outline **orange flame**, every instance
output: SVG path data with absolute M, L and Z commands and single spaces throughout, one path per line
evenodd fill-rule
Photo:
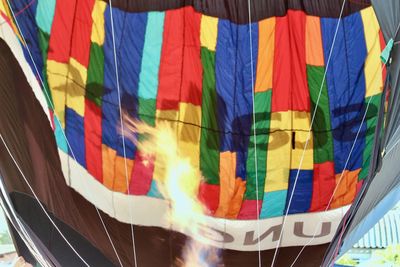
M 199 170 L 192 166 L 189 159 L 182 157 L 177 144 L 175 135 L 167 122 L 158 122 L 156 127 L 152 127 L 142 122 L 132 119 L 125 115 L 124 118 L 124 135 L 135 143 L 140 151 L 144 154 L 144 164 L 150 160 L 156 158 L 155 163 L 157 167 L 163 170 L 161 177 L 155 177 L 160 191 L 164 198 L 170 201 L 171 207 L 167 216 L 168 221 L 173 224 L 182 232 L 190 232 L 193 237 L 202 242 L 191 241 L 186 244 L 183 253 L 183 266 L 194 267 L 216 266 L 219 261 L 218 254 L 216 250 L 210 247 L 206 240 L 199 233 L 198 225 L 204 221 L 204 213 L 205 209 L 197 197 L 200 183 L 203 178 Z M 140 134 L 141 138 L 136 138 L 136 134 Z

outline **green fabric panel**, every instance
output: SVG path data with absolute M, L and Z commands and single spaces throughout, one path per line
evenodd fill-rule
M 217 95 L 215 83 L 215 52 L 209 51 L 208 49 L 201 47 L 201 57 L 203 68 L 203 77 L 202 100 L 202 125 L 200 143 L 200 169 L 207 183 L 212 184 L 219 184 L 219 138 L 217 118 Z
M 155 126 L 155 122 L 156 104 L 156 100 L 154 99 L 146 99 L 139 97 L 139 99 L 138 104 L 139 102 L 138 115 L 139 119 L 152 126 Z
M 367 177 L 370 163 L 370 159 L 372 151 L 376 126 L 377 122 L 377 116 L 380 105 L 381 98 L 382 94 L 378 94 L 373 96 L 372 96 L 365 99 L 365 106 L 367 106 L 370 98 L 372 98 L 366 115 L 367 131 L 365 134 L 365 148 L 363 152 L 363 162 L 362 169 L 358 177 L 358 180 L 362 180 Z
M 43 31 L 39 28 L 38 29 L 38 34 L 39 46 L 42 54 L 43 64 L 42 74 L 42 78 L 44 85 L 44 90 L 45 90 L 47 94 L 45 96 L 48 107 L 52 107 L 53 106 L 53 102 L 51 92 L 48 84 L 47 77 L 47 56 L 49 41 L 49 35 Z M 48 102 L 51 101 L 51 103 Z
M 268 91 L 256 93 L 254 101 L 255 103 L 255 122 L 252 126 L 250 140 L 248 148 L 248 155 L 246 163 L 246 169 L 247 173 L 245 199 L 252 200 L 257 200 L 256 179 L 255 154 L 254 143 L 256 143 L 257 155 L 258 198 L 259 201 L 263 199 L 265 180 L 266 175 L 267 151 L 270 123 L 272 90 L 268 90 Z M 254 126 L 256 130 L 256 140 L 253 136 Z
M 314 163 L 321 163 L 334 160 L 333 151 L 333 139 L 332 135 L 331 126 L 329 102 L 328 92 L 326 82 L 325 80 L 323 86 L 318 106 L 318 109 L 316 113 L 313 125 L 314 158 Z M 312 107 L 311 114 L 313 114 L 315 106 L 318 96 L 323 78 L 325 67 L 307 65 L 307 77 Z
M 104 64 L 104 55 L 102 47 L 97 44 L 98 43 L 91 43 L 90 58 L 87 76 L 86 93 L 86 97 L 91 100 L 99 106 L 101 106 L 101 103 L 103 94 Z

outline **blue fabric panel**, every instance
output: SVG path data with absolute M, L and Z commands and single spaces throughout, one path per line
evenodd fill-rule
M 246 167 L 246 161 L 248 152 L 246 151 L 238 150 L 236 156 L 236 177 L 240 177 L 242 180 L 246 180 L 246 172 L 247 174 Z
M 68 153 L 68 148 L 67 141 L 64 135 L 66 133 L 63 133 L 62 125 L 61 125 L 57 116 L 54 116 L 54 123 L 55 127 L 54 132 L 58 148 L 59 148 L 66 153 Z
M 118 10 L 122 16 L 125 16 L 124 23 L 123 32 L 119 43 L 117 43 L 118 63 L 119 79 L 120 83 L 121 103 L 122 110 L 128 112 L 129 116 L 136 118 L 137 116 L 139 79 L 145 35 L 147 19 L 147 13 L 127 13 L 123 15 L 123 12 Z M 136 147 L 130 140 L 125 139 L 126 156 L 129 158 L 134 158 Z M 121 140 L 117 148 L 117 155 L 123 156 L 123 148 Z
M 65 112 L 65 121 L 66 129 L 65 133 L 72 151 L 73 152 L 69 151 L 69 155 L 73 157 L 74 156 L 79 164 L 86 168 L 85 151 L 84 125 L 84 118 L 79 115 L 72 109 L 66 107 Z
M 143 51 L 142 64 L 142 68 L 140 73 L 140 77 L 138 93 L 139 97 L 146 99 L 156 99 L 158 86 L 158 77 L 161 53 L 163 38 L 164 22 L 165 12 L 148 12 L 148 21 L 146 26 L 145 41 Z
M 122 110 L 127 111 L 129 115 L 135 117 L 137 112 L 137 106 L 138 84 L 147 18 L 147 13 L 131 14 L 125 13 L 118 9 L 113 9 L 114 29 L 114 34 L 115 38 L 120 89 Z M 102 109 L 102 127 L 103 133 L 102 138 L 103 143 L 116 150 L 119 156 L 123 156 L 123 148 L 121 135 L 118 131 L 120 124 L 120 117 L 118 103 L 118 97 L 117 84 L 114 61 L 114 53 L 113 40 L 109 7 L 106 8 L 105 15 L 105 30 L 106 32 L 104 46 L 104 84 L 105 92 L 103 96 Z M 126 158 L 134 159 L 136 148 L 134 144 L 129 140 L 125 138 Z
M 301 213 L 306 212 L 309 210 L 311 203 L 313 184 L 313 170 L 300 170 L 295 189 L 290 205 L 288 214 Z M 289 186 L 286 199 L 286 210 L 288 207 L 289 202 L 293 189 L 295 180 L 298 170 L 290 170 L 289 182 Z
M 53 20 L 56 2 L 56 0 L 39 0 L 38 3 L 36 17 L 36 21 L 39 28 L 43 31 L 49 34 L 50 34 L 52 24 Z
M 216 78 L 216 88 L 218 96 L 217 102 L 218 108 L 218 122 L 219 128 L 222 132 L 220 138 L 220 151 L 237 151 L 237 157 L 236 176 L 245 179 L 246 175 L 246 164 L 247 152 L 252 121 L 252 89 L 251 64 L 253 61 L 253 79 L 255 82 L 255 77 L 257 61 L 258 37 L 258 24 L 251 24 L 253 58 L 252 58 L 249 44 L 250 40 L 250 36 L 249 25 L 237 25 L 225 20 L 219 20 L 218 29 L 218 37 L 217 41 L 215 66 Z
M 148 196 L 157 198 L 161 198 L 161 199 L 163 198 L 161 193 L 160 192 L 158 188 L 157 182 L 154 180 L 152 180 L 151 186 L 149 192 L 147 194 Z
M 103 47 L 104 57 L 104 94 L 102 100 L 102 142 L 116 151 L 119 144 L 119 135 L 117 132 L 117 128 L 120 123 L 119 117 L 118 96 L 116 81 L 113 48 L 113 42 L 110 13 L 108 5 L 104 13 L 105 19 L 105 38 Z M 113 14 L 115 35 L 116 44 L 118 44 L 122 34 L 120 29 L 123 29 L 123 19 L 122 12 L 117 9 L 113 9 Z
M 218 124 L 219 130 L 221 131 L 220 138 L 220 151 L 234 151 L 233 145 L 232 134 L 233 129 L 232 125 L 234 120 L 235 112 L 235 93 L 236 71 L 237 35 L 238 25 L 231 23 L 227 20 L 220 19 L 218 23 L 218 34 L 216 47 L 215 64 L 215 74 L 216 80 Z
M 331 121 L 331 125 L 333 130 L 334 146 L 335 173 L 341 173 L 345 166 L 345 161 L 349 154 L 362 120 L 363 115 L 365 111 L 365 88 L 364 65 L 365 59 L 367 55 L 363 26 L 361 17 L 359 13 L 355 13 L 342 20 L 338 32 L 326 76 L 329 98 Z M 337 19 L 327 18 L 321 18 L 322 37 L 323 41 L 325 64 L 327 63 L 337 23 Z M 362 167 L 362 155 L 365 145 L 365 135 L 367 126 L 364 121 L 350 160 L 346 169 L 351 170 L 355 170 Z
M 19 1 L 10 1 L 10 4 L 14 13 L 17 17 L 16 18 L 21 31 L 21 35 L 24 37 L 26 42 L 28 46 L 35 64 L 39 72 L 42 73 L 43 67 L 42 52 L 41 54 L 38 37 L 38 33 L 35 16 L 36 16 L 37 1 L 25 0 Z M 30 57 L 27 49 L 23 49 L 24 55 L 32 70 L 35 76 L 37 75 L 34 65 Z
M 261 218 L 269 218 L 273 217 L 282 216 L 284 213 L 285 206 L 286 202 L 287 190 L 280 190 L 271 192 L 266 192 L 265 191 L 261 210 L 260 217 Z
M 233 126 L 234 131 L 239 132 L 239 135 L 234 135 L 233 138 L 235 151 L 237 151 L 237 156 L 236 177 L 246 178 L 246 162 L 249 142 L 252 131 L 251 132 L 253 103 L 252 96 L 252 91 L 254 87 L 255 78 L 257 62 L 258 42 L 258 24 L 254 22 L 251 26 L 251 39 L 250 36 L 249 25 L 242 25 L 238 26 L 238 43 L 237 58 L 235 100 L 235 118 Z M 251 40 L 251 46 L 251 52 L 249 44 Z M 253 67 L 253 78 L 252 75 L 252 69 Z

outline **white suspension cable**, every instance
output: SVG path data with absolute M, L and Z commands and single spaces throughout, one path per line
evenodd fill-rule
M 347 158 L 345 165 L 340 176 L 339 181 L 336 185 L 328 203 L 324 211 L 325 212 L 328 210 L 334 195 L 340 183 L 347 165 L 350 158 L 356 142 L 363 123 L 366 117 L 369 107 L 370 103 L 375 95 L 371 96 L 368 102 L 366 109 L 364 113 L 363 118 L 352 146 L 352 147 Z M 306 246 L 310 245 L 310 244 L 315 238 L 317 227 L 316 227 L 313 234 L 312 239 L 304 245 L 296 257 L 294 261 L 291 266 L 292 267 L 293 267 L 296 262 L 304 250 Z M 384 155 L 388 155 L 395 146 L 400 142 L 400 137 L 395 143 Z M 394 35 L 395 36 L 396 36 L 400 27 L 400 22 L 399 24 Z M 322 222 L 321 215 L 320 217 L 319 215 L 320 219 L 317 226 Z M 385 69 L 386 68 L 382 67 L 382 74 Z M 400 128 L 400 127 L 394 132 L 396 133 Z
M 327 62 L 322 81 L 320 87 L 316 103 L 314 109 L 308 132 L 307 138 L 305 144 L 300 161 L 298 170 L 297 170 L 292 190 L 283 220 L 282 226 L 277 244 L 271 265 L 273 267 L 275 263 L 277 256 L 278 251 L 280 246 L 286 221 L 295 190 L 302 165 L 309 141 L 311 137 L 312 129 L 321 96 L 323 87 L 326 77 L 327 72 L 333 51 L 334 46 L 336 41 L 336 39 L 340 24 L 343 13 L 346 0 L 343 0 L 342 6 L 336 27 L 334 35 Z
M 116 49 L 116 45 L 114 27 L 113 15 L 112 6 L 112 2 L 113 1 L 109 0 L 110 12 L 111 26 L 113 45 L 114 62 L 115 68 L 116 81 L 118 97 L 118 102 L 120 122 L 122 134 L 122 144 L 124 160 L 125 175 L 127 190 L 128 195 L 130 195 L 130 189 L 128 175 L 128 171 L 126 153 L 125 137 L 124 136 L 125 133 L 124 128 L 122 108 L 121 103 L 121 99 L 119 79 L 118 66 Z M 134 262 L 135 267 L 137 267 L 136 247 L 135 245 L 134 228 L 132 222 L 132 201 L 129 202 L 130 207 L 129 211 L 131 223 L 130 224 L 132 243 Z
M 36 247 L 33 243 L 32 240 L 29 235 L 25 235 L 25 232 L 23 232 L 23 227 L 19 220 L 18 216 L 16 215 L 11 203 L 11 202 L 8 197 L 8 195 L 4 187 L 3 180 L 1 176 L 0 178 L 0 191 L 3 198 L 0 198 L 0 204 L 4 212 L 4 215 L 8 218 L 10 223 L 11 223 L 15 230 L 19 235 L 24 243 L 31 253 L 36 259 L 36 260 L 40 262 L 44 261 L 42 255 L 36 253 L 38 252 Z M 45 266 L 48 266 L 47 262 L 44 262 Z M 18 227 L 16 226 L 14 222 L 18 223 Z M 11 216 L 9 212 L 7 211 L 10 211 L 12 215 Z M 11 219 L 12 216 L 14 220 Z M 4 202 L 3 200 L 4 197 Z
M 0 176 L 0 192 L 4 199 L 0 198 L 0 205 L 2 208 L 6 217 L 7 217 L 15 230 L 21 238 L 24 243 L 30 252 L 41 265 L 45 267 L 47 266 L 51 267 L 52 266 L 40 253 L 36 245 L 32 240 L 30 236 L 27 232 L 24 226 L 17 215 L 13 206 L 4 187 L 3 180 Z M 15 221 L 16 223 L 18 225 L 15 225 Z
M 22 177 L 32 193 L 34 197 L 45 214 L 57 231 L 68 245 L 73 251 L 81 260 L 86 266 L 90 266 L 89 265 L 77 251 L 67 239 L 55 223 L 48 213 L 39 199 L 36 194 L 25 175 L 10 150 L 2 135 L 0 133 L 0 137 L 7 151 L 17 168 Z
M 331 195 L 327 205 L 324 211 L 325 212 L 328 210 L 339 186 L 344 176 L 344 174 L 350 159 L 356 143 L 357 141 L 367 114 L 370 104 L 374 96 L 370 96 L 368 103 L 361 122 L 351 148 L 349 153 L 346 159 L 345 164 L 342 171 L 334 190 Z M 304 245 L 296 257 L 294 261 L 291 265 L 291 267 L 293 267 L 299 257 L 307 246 L 315 239 L 316 232 L 318 227 L 316 227 L 313 234 L 312 238 Z M 319 215 L 320 219 L 317 225 L 317 226 L 322 222 L 322 218 Z
M 258 177 L 258 168 L 257 145 L 256 125 L 255 106 L 254 79 L 253 60 L 252 37 L 252 28 L 251 23 L 252 19 L 251 14 L 251 0 L 248 0 L 248 8 L 249 24 L 248 22 L 249 30 L 249 44 L 250 48 L 251 70 L 251 82 L 252 100 L 253 134 L 254 151 L 255 171 L 256 194 L 256 204 L 257 226 L 258 249 L 258 263 L 259 267 L 262 267 L 261 252 L 260 228 L 259 215 L 259 200 Z
M 44 92 L 50 106 L 54 111 L 55 109 L 55 108 L 48 93 L 46 89 L 46 87 L 41 77 L 41 75 L 34 60 L 31 52 L 29 46 L 28 46 L 24 35 L 20 27 L 10 3 L 9 0 L 7 0 L 7 3 L 9 7 L 11 13 L 16 24 L 18 30 L 23 40 L 24 45 L 26 48 L 33 65 L 36 73 Z M 120 258 L 115 247 L 107 228 L 101 215 L 98 209 L 95 205 L 93 205 L 104 229 L 108 239 L 109 240 L 114 252 L 115 253 L 120 265 L 123 266 Z M 58 127 L 60 127 L 62 135 L 64 137 L 71 154 L 75 161 L 77 161 L 75 155 L 68 139 L 66 136 L 65 132 L 61 125 L 61 122 L 58 117 L 56 113 L 54 112 L 54 117 L 56 121 L 57 124 L 58 122 Z
M 47 267 L 51 267 L 52 265 L 46 260 L 43 257 L 40 253 L 37 248 L 34 244 L 31 238 L 24 233 L 21 227 L 21 231 L 17 228 L 21 225 L 20 224 L 17 218 L 13 217 L 16 222 L 17 222 L 18 226 L 17 227 L 13 221 L 12 222 L 11 216 L 6 210 L 6 203 L 5 205 L 2 199 L 0 199 L 0 205 L 3 210 L 5 215 L 9 220 L 12 225 L 12 226 L 20 237 L 29 251 L 41 266 Z
M 400 142 L 400 138 L 398 139 L 397 140 L 389 149 L 388 148 L 385 154 L 386 157 Z

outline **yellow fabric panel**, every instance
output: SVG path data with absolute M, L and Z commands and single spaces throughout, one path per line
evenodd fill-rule
M 219 172 L 220 178 L 220 190 L 219 205 L 215 213 L 215 216 L 220 217 L 225 217 L 229 210 L 231 203 L 232 198 L 235 192 L 236 174 L 236 152 L 226 151 L 228 152 L 220 152 L 220 168 Z
M 335 175 L 335 176 L 337 187 L 336 191 L 330 206 L 331 209 L 337 208 L 341 207 L 345 205 L 351 204 L 356 194 L 358 178 L 359 172 L 360 174 L 361 169 L 356 169 L 358 170 L 352 171 L 345 170 L 343 176 L 340 181 L 340 179 L 341 173 Z
M 195 125 L 201 125 L 201 106 L 196 106 L 192 104 L 188 103 L 179 103 L 179 119 L 180 123 L 178 125 L 178 145 L 180 154 L 185 157 L 189 158 L 191 163 L 195 168 L 199 169 L 200 155 L 200 142 L 201 128 Z
M 372 7 L 364 9 L 361 12 L 364 28 L 364 32 L 367 49 L 367 56 L 364 69 L 365 73 L 366 87 L 366 97 L 367 97 L 381 93 L 383 89 L 382 71 L 382 67 L 380 59 L 381 49 L 380 45 L 379 30 L 379 25 L 376 17 Z
M 230 204 L 228 212 L 225 217 L 231 219 L 236 219 L 240 211 L 243 199 L 244 194 L 246 189 L 246 182 L 244 181 L 240 178 L 236 178 L 235 184 L 235 188 L 234 193 L 232 197 L 231 204 Z
M 84 117 L 85 99 L 85 87 L 87 75 L 87 69 L 77 61 L 70 57 L 69 63 L 68 78 L 68 82 L 67 97 L 66 104 L 69 108 L 73 109 L 76 113 L 83 117 Z
M 272 88 L 273 76 L 273 71 L 275 40 L 275 19 L 276 18 L 272 17 L 259 22 L 259 43 L 258 54 L 257 67 L 255 88 L 255 92 L 260 92 L 265 91 Z
M 8 22 L 10 22 L 11 26 L 11 27 L 13 31 L 21 42 L 24 43 L 22 38 L 14 22 L 13 16 L 10 11 L 9 7 L 7 3 L 7 0 L 0 0 L 0 13 L 2 13 L 8 18 Z
M 205 47 L 211 51 L 215 51 L 216 50 L 216 46 L 218 29 L 218 18 L 202 15 L 201 21 L 200 36 L 201 46 Z
M 160 127 L 163 123 L 171 128 L 174 133 L 177 133 L 177 121 L 179 117 L 177 116 L 179 115 L 178 110 L 156 110 L 156 127 Z M 158 160 L 158 157 L 156 153 L 154 163 L 154 169 L 153 176 L 154 180 L 158 181 L 162 181 L 165 176 L 165 167 L 163 163 Z
M 125 167 L 125 161 L 124 157 L 116 155 L 115 160 L 115 173 L 113 186 L 113 190 L 117 192 L 127 193 L 127 186 L 130 182 L 132 169 L 134 164 L 134 160 L 126 158 L 126 170 Z
M 269 192 L 279 190 L 286 190 L 288 187 L 288 181 L 291 162 L 291 130 L 292 111 L 287 111 L 285 112 L 275 112 L 271 113 L 270 127 L 270 131 L 267 154 L 267 168 L 265 184 L 265 192 Z
M 293 145 L 292 143 L 291 165 L 291 169 L 313 170 L 313 136 L 314 135 L 310 134 L 310 138 L 308 142 L 307 148 L 305 151 L 303 161 L 300 169 L 300 162 L 306 142 L 310 125 L 310 113 L 306 112 L 294 111 L 292 113 L 292 127 L 294 135 L 295 145 L 293 150 Z
M 104 26 L 105 25 L 104 20 L 104 14 L 106 7 L 106 2 L 98 0 L 96 0 L 92 11 L 92 16 L 93 22 L 91 36 L 91 41 L 100 45 L 103 45 L 105 37 L 105 33 Z
M 0 12 L 4 14 L 5 15 L 7 15 L 7 11 L 5 7 L 5 2 L 4 1 L 6 0 L 1 0 L 0 3 Z
M 177 110 L 156 110 L 156 118 L 157 122 L 164 121 L 168 122 L 172 128 L 172 126 L 178 120 L 178 116 L 179 114 Z
M 113 149 L 103 144 L 102 145 L 102 159 L 103 165 L 102 163 L 103 173 L 103 183 L 107 188 L 112 190 L 113 189 L 114 177 L 114 173 L 115 169 L 114 168 L 116 155 L 116 151 Z
M 320 23 L 320 18 L 313 16 L 306 16 L 306 64 L 317 66 L 324 66 L 324 60 L 322 40 L 321 30 Z
M 56 114 L 63 128 L 65 128 L 65 103 L 68 80 L 67 75 L 68 77 L 68 64 L 62 63 L 57 62 L 53 60 L 47 60 L 47 77 L 53 101 L 55 114 Z

